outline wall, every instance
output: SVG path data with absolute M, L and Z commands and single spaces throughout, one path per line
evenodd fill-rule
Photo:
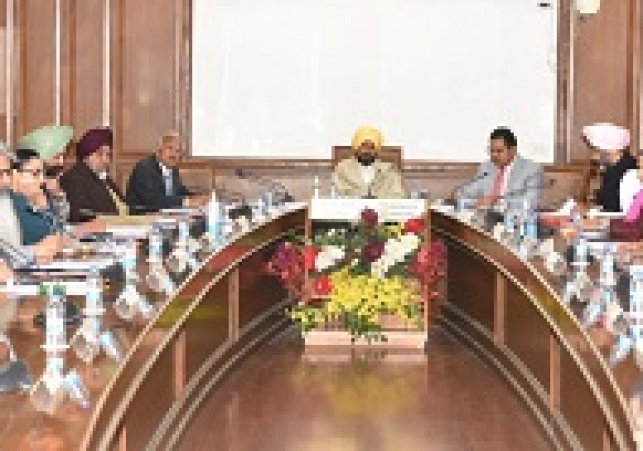
M 6 31 L 8 9 L 13 9 L 15 44 L 9 57 L 0 62 L 0 70 L 4 74 L 9 60 L 15 76 L 9 91 L 15 119 L 8 122 L 5 113 L 8 98 L 0 92 L 0 138 L 15 142 L 16 137 L 37 126 L 58 121 L 73 125 L 78 136 L 91 125 L 107 123 L 114 127 L 116 156 L 124 169 L 134 159 L 153 148 L 159 134 L 170 127 L 181 131 L 189 148 L 189 122 L 190 0 L 0 0 L 0 26 Z M 641 100 L 640 78 L 641 0 L 604 0 L 598 14 L 581 21 L 575 20 L 570 8 L 571 0 L 560 0 L 561 20 L 559 27 L 559 78 L 557 140 L 557 163 L 584 162 L 590 151 L 579 137 L 582 126 L 595 121 L 613 121 L 633 127 L 637 149 L 640 124 L 639 111 Z M 425 174 L 450 174 L 446 179 L 455 181 L 469 173 L 460 166 L 447 164 L 437 167 L 428 162 L 406 162 L 406 173 L 426 179 Z M 56 91 L 55 22 L 58 3 L 60 8 L 60 89 Z M 321 169 L 304 161 L 293 165 L 289 172 L 296 178 L 306 180 L 310 173 Z M 223 176 L 227 162 L 202 162 L 189 164 L 191 169 L 219 166 Z M 237 162 L 267 173 L 273 165 L 255 161 Z M 328 172 L 331 166 L 326 161 L 324 168 Z M 61 113 L 56 117 L 56 102 Z

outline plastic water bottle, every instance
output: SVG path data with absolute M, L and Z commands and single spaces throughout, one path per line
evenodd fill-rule
M 616 283 L 616 279 L 614 271 L 614 255 L 613 248 L 610 244 L 606 244 L 605 248 L 603 249 L 603 253 L 600 268 L 600 282 L 601 286 L 608 287 L 614 286 Z
M 150 233 L 149 238 L 148 257 L 148 261 L 152 264 L 156 264 L 161 263 L 162 259 L 162 248 L 163 240 L 161 228 L 158 224 L 154 224 Z
M 53 288 L 52 288 L 49 297 L 46 309 L 46 346 L 57 347 L 66 345 L 66 336 L 64 324 L 64 302 L 62 294 Z
M 524 213 L 525 214 L 524 225 L 524 237 L 530 240 L 534 243 L 536 243 L 538 239 L 538 227 L 537 216 L 536 212 L 531 209 L 527 209 Z
M 312 197 L 316 199 L 320 198 L 320 183 L 319 178 L 318 176 L 314 176 L 313 181 L 313 195 Z
M 207 218 L 207 230 L 210 237 L 213 243 L 217 243 L 220 239 L 221 233 L 221 218 L 220 205 L 217 199 L 215 192 L 213 190 L 211 199 L 208 205 Z
M 92 266 L 87 277 L 86 282 L 87 287 L 86 292 L 86 315 L 99 315 L 103 313 L 102 283 L 100 272 L 96 266 Z
M 574 247 L 575 263 L 580 264 L 586 264 L 588 255 L 588 247 L 586 241 L 583 239 L 579 239 Z
M 132 276 L 136 274 L 137 264 L 137 250 L 136 241 L 130 238 L 127 242 L 123 258 L 123 266 L 127 279 L 132 278 Z
M 177 245 L 183 248 L 183 249 L 187 249 L 190 236 L 190 226 L 189 222 L 187 218 L 181 218 L 178 224 L 178 230 Z
M 331 189 L 330 196 L 332 199 L 336 199 L 339 197 L 337 188 L 334 182 L 332 182 L 331 185 Z

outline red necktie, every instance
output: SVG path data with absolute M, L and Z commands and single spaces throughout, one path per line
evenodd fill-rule
M 497 198 L 501 197 L 504 182 L 504 178 L 506 169 L 506 165 L 498 170 L 494 184 L 492 193 L 492 197 Z

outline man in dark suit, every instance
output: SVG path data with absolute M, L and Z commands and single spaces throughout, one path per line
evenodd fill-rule
M 156 153 L 137 162 L 133 169 L 128 182 L 126 194 L 126 200 L 134 211 L 158 211 L 164 209 L 204 205 L 210 197 L 204 196 L 194 196 L 183 184 L 177 167 L 181 158 L 180 141 L 179 135 L 174 132 L 167 132 L 161 139 Z
M 117 186 L 109 176 L 108 171 L 112 156 L 113 136 L 111 129 L 107 128 L 94 128 L 86 132 L 76 145 L 76 153 L 78 161 L 60 177 L 60 184 L 66 195 L 70 208 L 70 222 L 79 222 L 88 220 L 99 214 L 104 215 L 125 215 L 129 213 L 125 200 Z

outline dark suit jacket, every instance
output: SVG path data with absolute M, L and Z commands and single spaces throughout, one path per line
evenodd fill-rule
M 54 233 L 53 220 L 52 222 L 51 212 L 35 209 L 25 197 L 17 193 L 11 192 L 10 196 L 12 200 L 14 209 L 21 229 L 22 245 L 27 246 L 32 245 L 37 243 L 50 234 Z
M 597 204 L 601 206 L 603 211 L 612 212 L 620 212 L 620 183 L 626 171 L 637 167 L 637 162 L 626 150 L 623 155 L 616 164 L 607 166 L 601 177 L 601 185 L 596 194 L 596 198 Z
M 81 209 L 101 214 L 114 215 L 118 214 L 118 209 L 112 197 L 109 192 L 108 187 L 125 203 L 125 200 L 117 186 L 109 177 L 105 180 L 101 180 L 97 174 L 84 162 L 79 161 L 61 176 L 60 181 L 61 187 L 65 193 L 70 206 L 70 222 L 80 222 L 84 220 L 92 219 L 93 215 L 86 213 L 81 213 Z
M 127 187 L 126 196 L 127 203 L 133 211 L 144 209 L 151 211 L 156 211 L 167 208 L 175 208 L 181 206 L 185 197 L 191 195 L 190 191 L 182 184 L 179 172 L 177 168 L 171 168 L 174 192 L 169 195 L 166 194 L 165 184 L 162 171 L 158 159 L 153 155 L 141 160 L 135 165 L 129 179 Z

